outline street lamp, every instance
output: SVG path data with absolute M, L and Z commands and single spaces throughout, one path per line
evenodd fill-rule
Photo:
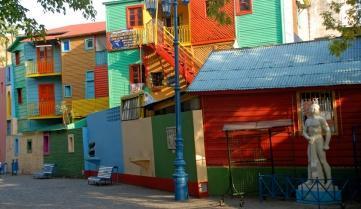
M 175 191 L 175 200 L 180 200 L 180 201 L 188 199 L 188 175 L 185 171 L 184 148 L 181 127 L 181 110 L 180 95 L 179 72 L 179 54 L 178 23 L 178 0 L 163 0 L 161 1 L 163 13 L 169 17 L 171 13 L 171 7 L 173 3 L 174 23 L 174 56 L 175 64 L 174 68 L 175 72 L 175 102 L 176 124 L 176 158 L 174 162 L 175 169 L 173 175 Z M 155 11 L 153 14 L 152 12 L 154 7 L 158 0 L 145 0 L 147 9 L 154 18 Z M 189 0 L 182 0 L 183 4 L 186 5 L 189 3 Z

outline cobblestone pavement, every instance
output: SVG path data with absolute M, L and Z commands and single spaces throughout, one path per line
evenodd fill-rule
M 188 201 L 184 202 L 174 202 L 172 193 L 149 189 L 123 184 L 104 186 L 94 186 L 88 185 L 85 179 L 48 179 L 42 180 L 34 179 L 30 176 L 0 176 L 0 209 L 84 209 L 124 209 L 147 208 L 186 209 L 218 208 L 223 209 L 238 208 L 239 201 L 236 199 L 225 199 L 225 206 L 219 206 L 220 197 L 214 197 L 199 199 L 192 198 Z M 267 200 L 261 203 L 256 197 L 249 197 L 245 199 L 245 204 L 243 208 L 248 209 L 308 209 L 319 208 L 316 206 L 310 206 L 298 204 L 293 201 Z M 361 209 L 361 204 L 346 205 L 348 209 Z M 341 208 L 338 206 L 322 206 L 322 209 L 337 208 Z

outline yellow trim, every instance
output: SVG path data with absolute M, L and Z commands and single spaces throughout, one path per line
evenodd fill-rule
M 26 77 L 31 78 L 36 77 L 40 77 L 55 76 L 61 76 L 62 73 L 60 72 L 58 73 L 53 73 L 39 74 L 40 73 L 34 74 L 27 74 Z
M 62 118 L 62 116 L 60 115 L 52 115 L 50 116 L 42 116 L 28 117 L 29 120 L 46 119 L 51 119 Z

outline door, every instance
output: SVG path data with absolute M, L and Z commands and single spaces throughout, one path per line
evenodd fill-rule
M 54 84 L 39 84 L 39 112 L 40 116 L 44 116 L 55 115 L 55 103 L 54 88 Z
M 53 71 L 53 51 L 51 46 L 45 46 L 43 47 L 38 47 L 37 50 L 37 58 L 38 72 L 40 74 L 52 73 Z

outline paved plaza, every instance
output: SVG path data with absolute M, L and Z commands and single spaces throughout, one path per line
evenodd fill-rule
M 225 209 L 234 208 L 238 208 L 239 201 L 236 199 L 226 199 L 224 206 L 219 206 L 220 197 L 214 197 L 199 199 L 192 198 L 186 202 L 174 202 L 172 193 L 138 187 L 124 184 L 120 184 L 105 186 L 92 186 L 87 184 L 86 180 L 82 179 L 48 179 L 42 180 L 34 179 L 30 176 L 0 176 L 0 209 L 84 209 L 124 209 L 147 208 L 187 209 L 204 208 L 220 208 Z M 317 208 L 317 206 L 307 206 L 298 204 L 293 201 L 271 200 L 267 200 L 262 203 L 255 197 L 247 197 L 243 208 L 248 209 L 286 209 L 290 208 L 295 209 L 310 209 Z M 355 209 L 360 209 L 361 204 L 348 204 L 346 208 Z M 321 208 L 341 208 L 338 206 L 324 206 Z

